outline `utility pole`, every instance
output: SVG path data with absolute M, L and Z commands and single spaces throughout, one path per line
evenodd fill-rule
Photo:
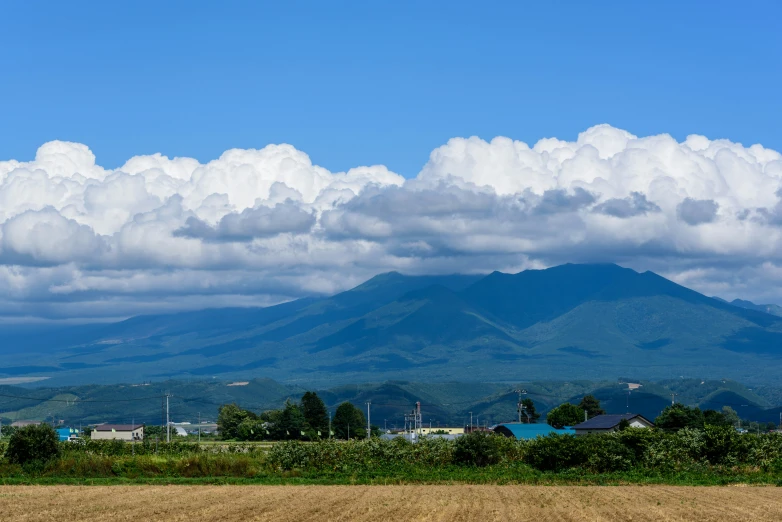
M 672 401 L 672 407 L 675 403 L 675 395 L 676 395 L 675 393 L 671 393 Z
M 170 395 L 167 391 L 166 396 L 166 425 L 167 443 L 170 443 L 170 430 L 169 409 L 169 401 Z
M 371 401 L 367 401 L 366 403 L 367 407 L 367 432 L 366 436 L 367 440 L 369 440 L 371 436 L 371 432 L 370 413 L 370 409 Z
M 198 412 L 198 419 L 199 417 L 198 424 L 199 422 L 198 429 L 198 442 L 200 445 L 201 433 L 201 414 L 202 413 Z
M 628 389 L 627 393 L 626 402 L 626 413 L 629 413 L 629 400 L 630 392 Z
M 472 412 L 468 412 L 470 413 L 470 420 L 469 431 L 472 432 L 472 428 L 473 420 Z
M 522 400 L 522 395 L 526 395 L 527 391 L 524 389 L 518 389 L 516 390 L 515 390 L 518 394 L 517 413 L 518 411 L 518 422 L 521 423 L 521 416 L 524 409 L 524 408 Z
M 329 437 L 330 439 L 332 435 L 331 422 L 331 411 L 329 411 Z

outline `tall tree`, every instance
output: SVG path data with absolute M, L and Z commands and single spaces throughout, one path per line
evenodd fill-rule
M 735 410 L 729 406 L 723 406 L 722 413 L 727 423 L 728 423 L 732 426 L 738 426 L 740 420 L 739 416 Z
M 533 401 L 528 398 L 522 399 L 522 406 L 523 410 L 522 415 L 522 422 L 535 423 L 538 421 L 542 414 L 536 412 L 535 406 Z
M 677 431 L 685 427 L 697 429 L 703 429 L 704 423 L 704 414 L 698 407 L 689 407 L 680 403 L 666 407 L 656 419 L 655 422 L 656 427 L 668 431 Z
M 712 409 L 703 410 L 704 422 L 705 425 L 718 426 L 731 426 L 731 423 L 728 421 L 723 413 Z
M 328 412 L 324 403 L 315 392 L 308 391 L 303 396 L 301 400 L 301 405 L 306 424 L 305 430 L 308 432 L 309 438 L 328 437 L 328 429 L 329 425 Z
M 546 420 L 548 424 L 556 428 L 562 428 L 566 426 L 573 426 L 584 421 L 585 410 L 577 406 L 570 403 L 564 403 L 548 412 Z
M 218 430 L 222 439 L 234 439 L 238 437 L 238 426 L 246 419 L 256 419 L 256 415 L 249 411 L 242 409 L 237 404 L 233 403 L 220 406 L 217 420 Z
M 578 406 L 587 412 L 587 417 L 592 418 L 598 415 L 602 415 L 606 413 L 604 409 L 602 409 L 600 405 L 600 401 L 592 395 L 585 395 L 582 399 Z
M 306 437 L 301 434 L 306 429 L 306 421 L 301 407 L 296 403 L 288 400 L 282 410 L 271 410 L 263 413 L 261 418 L 266 422 L 266 428 L 269 432 L 268 437 L 273 440 L 281 440 L 300 439 Z
M 345 439 L 366 438 L 366 420 L 362 411 L 349 402 L 343 402 L 336 410 L 334 418 L 333 426 L 336 438 Z

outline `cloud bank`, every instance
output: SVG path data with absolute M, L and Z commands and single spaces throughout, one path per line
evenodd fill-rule
M 233 149 L 204 165 L 191 158 L 168 158 L 159 154 L 133 157 L 115 171 L 100 167 L 87 145 L 56 141 L 41 145 L 33 161 L 0 160 L 0 316 L 60 318 L 114 316 L 207 306 L 264 305 L 302 296 L 344 290 L 379 272 L 394 270 L 411 273 L 514 271 L 568 262 L 615 262 L 638 269 L 651 269 L 708 294 L 782 303 L 782 159 L 777 151 L 694 135 L 679 143 L 669 135 L 638 137 L 606 124 L 588 129 L 571 142 L 549 137 L 531 145 L 506 138 L 455 138 L 433 151 L 417 177 L 407 180 L 382 166 L 357 167 L 346 172 L 328 172 L 291 145 L 270 145 L 258 150 Z

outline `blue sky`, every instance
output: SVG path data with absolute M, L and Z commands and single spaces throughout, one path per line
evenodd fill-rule
M 93 320 L 192 308 L 266 305 L 302 296 L 335 293 L 391 269 L 410 274 L 514 272 L 572 262 L 614 262 L 639 270 L 651 270 L 705 294 L 782 304 L 782 30 L 782 2 L 723 2 L 177 2 L 0 1 L 0 322 L 33 319 Z
M 680 140 L 692 133 L 781 149 L 782 9 L 780 2 L 599 2 L 501 2 L 219 2 L 28 2 L 0 3 L 0 123 L 0 159 L 30 160 L 41 143 L 56 139 L 87 143 L 103 166 L 115 168 L 134 155 L 154 153 L 210 160 L 228 148 L 260 148 L 269 143 L 290 143 L 309 154 L 315 163 L 337 172 L 358 165 L 382 164 L 409 178 L 417 174 L 433 149 L 455 136 L 507 136 L 532 143 L 545 136 L 571 140 L 589 126 L 604 122 L 642 136 L 666 132 Z

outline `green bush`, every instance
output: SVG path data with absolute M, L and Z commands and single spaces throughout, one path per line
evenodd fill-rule
M 45 463 L 59 456 L 59 437 L 56 431 L 48 424 L 26 426 L 16 430 L 10 438 L 4 456 L 12 463 L 23 465 L 34 463 Z
M 530 442 L 526 450 L 525 461 L 532 467 L 541 471 L 561 471 L 569 469 L 578 468 L 594 472 L 601 472 L 620 471 L 629 469 L 633 466 L 635 459 L 635 454 L 631 448 L 622 443 L 622 437 L 618 434 L 578 436 L 553 434 L 546 437 L 540 437 Z
M 497 464 L 503 460 L 504 454 L 503 450 L 507 449 L 507 438 L 496 434 L 477 431 L 457 438 L 454 444 L 453 457 L 454 464 L 467 465 L 482 467 Z

